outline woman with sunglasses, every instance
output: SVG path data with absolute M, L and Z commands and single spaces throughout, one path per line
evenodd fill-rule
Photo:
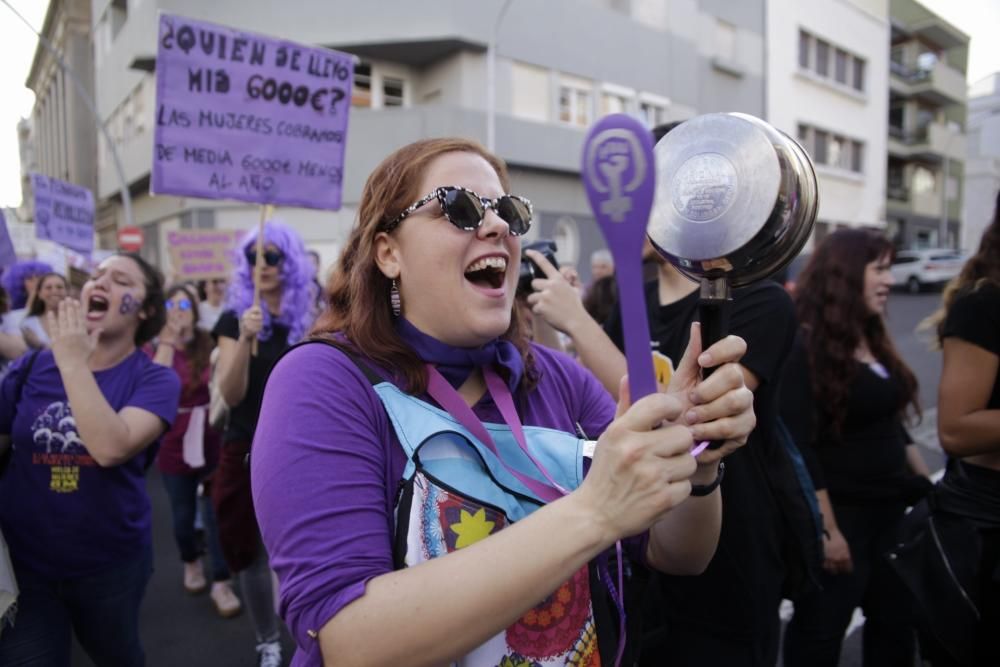
M 197 512 L 201 512 L 212 569 L 211 599 L 220 615 L 226 619 L 240 613 L 241 605 L 229 582 L 230 574 L 223 557 L 213 509 L 211 505 L 209 476 L 219 461 L 220 435 L 209 427 L 207 415 L 209 402 L 210 358 L 214 343 L 209 333 L 198 327 L 198 313 L 196 297 L 188 286 L 178 285 L 170 288 L 166 295 L 167 320 L 156 341 L 154 362 L 173 369 L 182 381 L 178 416 L 172 428 L 163 437 L 157 461 L 172 510 L 174 536 L 183 564 L 183 584 L 188 593 L 197 594 L 209 587 L 204 574 L 196 537 L 195 520 Z M 202 484 L 206 492 L 199 497 L 199 488 Z
M 220 317 L 213 331 L 218 343 L 217 382 L 223 398 L 230 408 L 219 466 L 213 478 L 212 493 L 223 552 L 230 569 L 238 577 L 242 595 L 255 631 L 259 661 L 263 665 L 280 665 L 279 624 L 273 601 L 272 581 L 267 554 L 261 542 L 251 495 L 249 469 L 246 462 L 256 429 L 260 402 L 269 369 L 278 357 L 293 343 L 300 340 L 311 323 L 314 302 L 312 266 L 299 235 L 288 226 L 271 219 L 264 227 L 263 264 L 259 279 L 260 306 L 254 306 L 254 267 L 256 263 L 257 230 L 245 235 L 238 253 L 226 303 L 227 309 Z M 255 339 L 258 345 L 256 355 L 251 348 Z
M 37 284 L 35 296 L 25 318 L 21 324 L 21 330 L 27 345 L 35 350 L 51 347 L 51 340 L 48 322 L 47 313 L 57 314 L 58 310 L 58 304 L 68 296 L 68 283 L 62 275 L 55 273 L 48 273 L 41 277 Z
M 647 396 L 630 408 L 626 394 L 618 408 L 596 378 L 566 355 L 525 341 L 514 308 L 522 236 L 531 224 L 531 204 L 511 194 L 505 164 L 478 144 L 462 139 L 430 139 L 398 149 L 378 166 L 363 188 L 358 217 L 331 281 L 328 308 L 313 330 L 319 341 L 292 349 L 274 368 L 265 393 L 251 464 L 255 502 L 262 532 L 281 583 L 281 610 L 300 649 L 293 664 L 436 665 L 547 665 L 613 663 L 623 647 L 622 582 L 625 554 L 674 573 L 697 573 L 707 564 L 718 539 L 721 502 L 716 489 L 718 463 L 691 456 L 693 439 L 745 440 L 754 422 L 750 396 L 734 363 L 746 346 L 730 337 L 699 357 L 698 336 L 676 376 L 675 393 Z M 697 383 L 698 364 L 721 365 L 705 382 Z
M 165 318 L 162 282 L 156 270 L 138 256 L 118 254 L 104 260 L 83 287 L 80 301 L 63 299 L 56 313 L 47 313 L 53 348 L 21 357 L 0 386 L 0 452 L 13 446 L 11 462 L 0 478 L 0 527 L 8 544 L 20 593 L 16 619 L 0 636 L 0 665 L 70 665 L 71 632 L 97 665 L 141 665 L 145 661 L 138 630 L 139 609 L 152 569 L 151 507 L 144 474 L 153 454 L 149 449 L 175 418 L 180 385 L 174 371 L 155 364 L 139 349 L 162 328 Z

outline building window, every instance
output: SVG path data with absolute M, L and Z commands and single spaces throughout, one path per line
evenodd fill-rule
M 798 139 L 803 148 L 809 153 L 816 165 L 824 165 L 859 174 L 863 173 L 864 144 L 860 141 L 803 124 L 799 124 L 797 130 Z
M 667 122 L 667 110 L 666 106 L 649 101 L 641 101 L 639 107 L 640 115 L 646 123 L 648 127 L 652 128 Z
M 829 44 L 822 40 L 816 39 L 816 69 L 817 73 L 824 77 L 828 76 L 829 68 Z
M 562 81 L 559 88 L 559 120 L 565 123 L 582 127 L 589 127 L 591 120 L 591 105 L 592 101 L 590 89 L 581 83 Z
M 512 65 L 511 72 L 511 111 L 514 116 L 540 122 L 548 122 L 551 118 L 551 94 L 550 71 L 536 66 L 514 61 Z
M 723 20 L 717 19 L 715 31 L 715 55 L 720 59 L 727 62 L 737 62 L 737 30 L 735 26 Z
M 850 170 L 859 174 L 863 173 L 863 143 L 853 139 L 851 142 L 852 149 Z
M 384 76 L 382 81 L 383 99 L 383 107 L 400 107 L 404 106 L 404 89 L 405 83 L 403 79 L 394 77 Z
M 362 107 L 371 107 L 372 103 L 371 86 L 372 69 L 369 63 L 359 62 L 354 67 L 354 74 L 351 106 Z
M 814 130 L 813 136 L 814 136 L 813 146 L 814 150 L 813 157 L 817 164 L 825 165 L 828 164 L 828 133 L 821 130 Z
M 914 167 L 911 183 L 912 190 L 917 194 L 933 193 L 936 189 L 936 174 L 931 170 L 921 165 Z
M 607 92 L 602 93 L 601 109 L 602 115 L 617 113 L 626 113 L 628 101 L 625 96 Z
M 800 31 L 799 36 L 799 64 L 800 68 L 807 69 L 809 68 L 809 58 L 812 42 L 811 36 L 806 31 Z
M 862 59 L 855 56 L 853 59 L 853 80 L 852 82 L 853 88 L 861 92 L 864 92 L 865 83 L 864 79 L 865 75 L 865 61 Z
M 835 66 L 834 70 L 835 80 L 839 83 L 846 85 L 848 81 L 847 77 L 848 73 L 848 66 L 849 56 L 847 52 L 837 48 L 835 59 Z
M 864 93 L 866 61 L 845 49 L 840 48 L 814 36 L 805 30 L 799 30 L 798 62 L 800 69 L 812 71 L 819 76 L 846 87 L 850 87 Z

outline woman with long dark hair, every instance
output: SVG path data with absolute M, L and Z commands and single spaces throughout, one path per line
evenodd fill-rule
M 254 267 L 257 260 L 257 229 L 244 236 L 235 258 L 235 267 L 226 302 L 227 309 L 220 317 L 213 331 L 218 343 L 217 382 L 222 396 L 230 408 L 219 466 L 213 478 L 212 493 L 223 551 L 230 569 L 239 579 L 241 592 L 255 631 L 259 662 L 266 667 L 281 665 L 280 628 L 273 601 L 272 580 L 267 554 L 261 542 L 252 498 L 247 458 L 256 430 L 259 408 L 268 372 L 273 364 L 288 347 L 302 338 L 311 323 L 314 303 L 313 268 L 300 237 L 293 229 L 272 219 L 264 227 L 262 268 L 259 278 L 260 305 L 254 305 Z M 256 354 L 251 353 L 254 340 L 257 344 Z
M 428 139 L 400 148 L 379 165 L 363 187 L 358 216 L 330 284 L 328 307 L 313 330 L 319 340 L 293 349 L 275 367 L 268 382 L 251 459 L 254 499 L 263 535 L 281 584 L 281 609 L 299 648 L 295 665 L 550 665 L 612 663 L 622 654 L 622 551 L 659 569 L 692 575 L 705 567 L 716 545 L 721 514 L 718 453 L 691 456 L 692 437 L 744 442 L 753 424 L 751 396 L 734 361 L 746 350 L 740 338 L 728 337 L 702 355 L 696 342 L 678 368 L 672 395 L 656 394 L 618 407 L 592 374 L 565 355 L 526 341 L 514 308 L 523 234 L 531 228 L 531 203 L 511 193 L 505 164 L 478 144 L 462 139 Z M 698 383 L 699 357 L 702 365 L 721 365 L 705 382 Z
M 185 589 L 192 594 L 202 592 L 207 586 L 196 536 L 195 519 L 200 509 L 212 570 L 211 598 L 220 616 L 229 617 L 238 614 L 242 606 L 231 589 L 229 571 L 223 557 L 213 508 L 209 499 L 210 475 L 219 462 L 220 436 L 208 423 L 210 356 L 215 344 L 210 334 L 198 327 L 198 303 L 192 289 L 181 284 L 169 288 L 166 295 L 167 321 L 156 340 L 154 362 L 174 369 L 182 383 L 178 416 L 172 428 L 163 437 L 157 461 L 172 510 L 174 537 L 184 565 L 183 581 Z M 205 489 L 204 494 L 199 496 L 199 485 Z
M 1000 192 L 992 223 L 986 228 L 977 252 L 967 261 L 958 277 L 944 289 L 942 308 L 926 323 L 936 328 L 944 356 L 938 399 L 938 428 L 941 445 L 950 458 L 944 478 L 935 490 L 931 505 L 937 519 L 959 516 L 965 529 L 961 537 L 941 540 L 951 562 L 969 575 L 968 580 L 961 581 L 967 601 L 972 601 L 978 612 L 978 623 L 951 637 L 932 630 L 945 624 L 922 623 L 922 646 L 933 667 L 959 665 L 1000 665 L 1000 645 L 995 634 L 1000 625 Z M 969 613 L 961 603 L 957 611 L 932 595 L 926 599 L 928 611 L 940 610 L 958 619 Z
M 51 347 L 51 339 L 46 313 L 57 313 L 59 303 L 68 296 L 68 283 L 62 275 L 55 273 L 49 273 L 44 275 L 38 280 L 34 297 L 25 317 L 21 324 L 21 330 L 25 341 L 28 346 L 35 349 Z
M 145 659 L 138 632 L 139 609 L 152 569 L 151 505 L 146 489 L 145 471 L 152 455 L 149 449 L 175 418 L 180 385 L 174 371 L 155 364 L 139 348 L 164 327 L 165 315 L 162 282 L 157 271 L 138 255 L 118 254 L 104 260 L 83 287 L 80 302 L 70 298 L 60 302 L 57 314 L 47 313 L 53 348 L 22 356 L 0 385 L 0 454 L 12 447 L 11 461 L 0 479 L 0 527 L 8 544 L 20 592 L 16 619 L 0 636 L 0 665 L 69 665 L 72 633 L 97 665 L 141 665 Z
M 892 279 L 889 269 L 893 248 L 886 238 L 868 230 L 847 229 L 834 232 L 819 244 L 797 283 L 795 300 L 801 331 L 783 377 L 782 415 L 804 455 L 814 480 L 824 523 L 823 590 L 796 602 L 795 615 L 786 630 L 784 660 L 789 667 L 837 666 L 842 640 L 856 606 L 865 609 L 864 664 L 869 667 L 913 664 L 915 638 L 898 604 L 901 597 L 884 571 L 883 553 L 892 545 L 892 535 L 907 506 L 919 500 L 930 488 L 927 468 L 902 423 L 908 409 L 919 413 L 916 378 L 897 352 L 887 330 L 884 315 Z

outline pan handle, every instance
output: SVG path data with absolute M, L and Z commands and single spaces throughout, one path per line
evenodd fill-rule
M 701 279 L 699 306 L 699 316 L 702 344 L 702 349 L 706 350 L 712 345 L 728 335 L 732 305 L 731 288 L 725 275 L 720 277 L 705 277 Z M 703 378 L 709 377 L 716 367 L 703 369 L 702 374 Z M 709 445 L 709 449 L 716 449 L 722 446 L 722 442 L 713 442 Z

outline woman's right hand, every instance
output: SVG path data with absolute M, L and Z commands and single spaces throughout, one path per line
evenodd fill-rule
M 665 394 L 653 394 L 645 397 L 626 409 L 629 401 L 626 376 L 622 382 L 617 417 L 598 440 L 592 465 L 586 478 L 576 493 L 587 504 L 589 512 L 607 529 L 606 537 L 610 542 L 642 532 L 687 498 L 691 490 L 689 479 L 697 468 L 697 462 L 690 452 L 693 442 L 690 430 L 683 426 L 660 426 L 666 421 L 677 421 L 681 415 L 682 405 L 678 398 Z
M 159 343 L 176 348 L 182 337 L 182 326 L 179 317 L 174 313 L 178 311 L 168 311 L 167 320 L 159 333 L 157 338 Z
M 823 569 L 832 574 L 845 574 L 853 572 L 853 566 L 849 544 L 839 529 L 835 528 L 826 532 L 823 543 L 824 551 Z
M 252 306 L 243 312 L 240 322 L 240 333 L 241 339 L 249 341 L 255 339 L 263 327 L 263 314 L 262 309 L 258 306 Z

